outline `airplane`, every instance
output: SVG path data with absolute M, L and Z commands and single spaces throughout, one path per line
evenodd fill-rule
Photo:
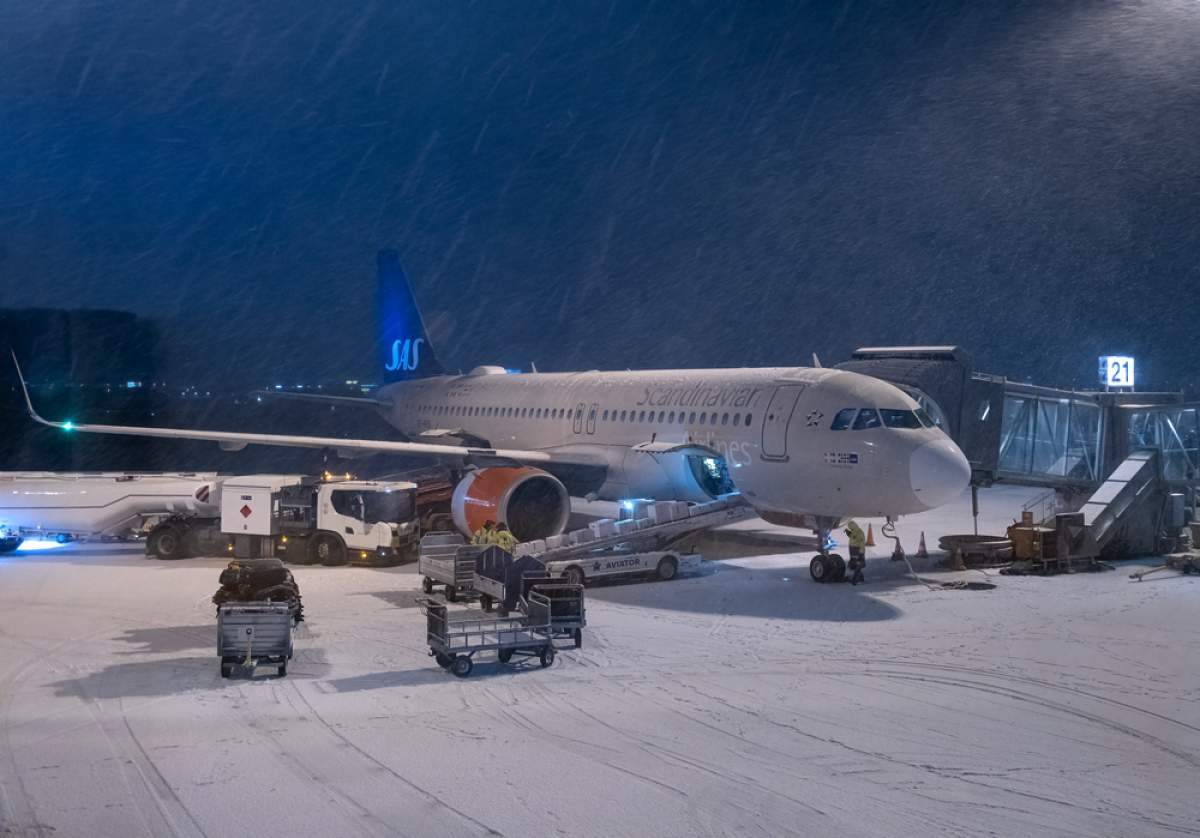
M 467 535 L 489 520 L 504 522 L 522 542 L 562 533 L 568 523 L 572 497 L 626 502 L 643 498 L 702 502 L 736 491 L 766 522 L 814 530 L 819 546 L 809 570 L 819 582 L 836 575 L 840 557 L 829 553 L 830 533 L 849 517 L 897 517 L 936 508 L 962 495 L 972 474 L 964 454 L 908 394 L 891 384 L 855 372 L 819 367 L 798 367 L 523 373 L 482 365 L 464 374 L 450 374 L 439 363 L 396 251 L 378 253 L 379 350 L 385 383 L 368 398 L 294 394 L 302 398 L 372 408 L 405 437 L 400 441 L 106 425 L 46 420 L 37 413 L 22 378 L 27 411 L 36 422 L 66 431 L 208 441 L 234 451 L 252 444 L 333 449 L 345 457 L 380 452 L 434 458 L 455 466 L 459 478 L 452 499 L 453 521 Z

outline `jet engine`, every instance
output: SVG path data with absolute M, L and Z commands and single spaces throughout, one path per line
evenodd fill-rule
M 451 501 L 451 510 L 455 524 L 461 532 L 470 536 L 488 520 L 505 523 L 519 541 L 529 541 L 559 534 L 566 528 L 570 512 L 570 499 L 566 488 L 559 479 L 544 471 L 529 467 L 489 467 L 469 472 L 456 486 Z

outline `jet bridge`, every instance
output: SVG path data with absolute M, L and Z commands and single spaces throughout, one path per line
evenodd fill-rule
M 1161 509 L 1171 495 L 1183 495 L 1183 504 L 1194 509 L 1200 482 L 1200 402 L 1185 402 L 1181 393 L 1159 393 L 1070 390 L 1045 387 L 975 371 L 969 354 L 957 346 L 863 347 L 837 367 L 890 381 L 917 399 L 956 442 L 972 465 L 972 488 L 999 483 L 1046 487 L 1054 495 L 1045 515 L 1082 508 L 1093 542 L 1104 545 L 1108 555 L 1116 545 L 1128 552 L 1153 544 L 1162 515 L 1150 515 L 1139 525 L 1128 525 L 1137 508 Z M 1138 484 L 1133 503 L 1118 483 L 1125 487 Z

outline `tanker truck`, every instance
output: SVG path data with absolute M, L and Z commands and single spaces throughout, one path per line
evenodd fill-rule
M 60 541 L 137 535 L 147 524 L 170 515 L 215 515 L 218 511 L 217 489 L 220 478 L 216 473 L 54 472 L 0 472 L 0 530 L 6 537 L 0 540 L 0 549 L 15 549 L 23 536 Z

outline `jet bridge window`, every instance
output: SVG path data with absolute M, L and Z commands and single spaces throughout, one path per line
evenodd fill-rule
M 884 425 L 889 428 L 916 429 L 922 426 L 917 416 L 914 412 L 906 410 L 880 409 Z
M 853 428 L 854 431 L 876 428 L 882 424 L 878 413 L 873 408 L 861 409 L 854 423 Z

